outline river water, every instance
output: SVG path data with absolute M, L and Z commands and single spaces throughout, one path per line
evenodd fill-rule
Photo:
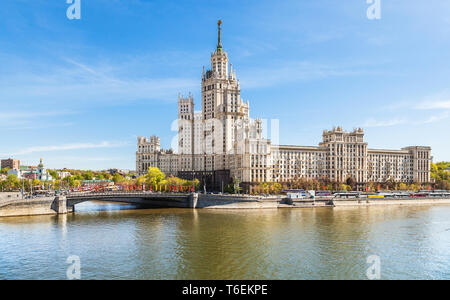
M 366 273 L 371 264 L 367 264 L 367 257 L 375 255 L 379 257 L 381 279 L 450 279 L 450 206 L 393 206 L 338 208 L 245 210 L 136 209 L 129 205 L 85 203 L 77 206 L 77 213 L 63 216 L 45 216 L 0 218 L 0 279 L 66 279 L 67 257 L 75 255 L 80 258 L 81 279 L 367 279 Z

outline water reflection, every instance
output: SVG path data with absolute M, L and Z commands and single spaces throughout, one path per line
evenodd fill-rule
M 382 265 L 382 278 L 389 279 L 419 278 L 432 279 L 450 279 L 450 206 L 419 206 L 415 207 L 385 206 L 376 207 L 254 210 L 207 210 L 163 209 L 141 210 L 125 205 L 112 204 L 106 207 L 95 203 L 89 203 L 84 206 L 77 206 L 76 213 L 63 216 L 50 216 L 7 218 L 0 219 L 0 278 L 14 279 L 18 278 L 29 279 L 45 278 L 52 279 L 64 279 L 67 266 L 64 260 L 70 255 L 78 255 L 81 259 L 83 279 L 113 278 L 118 279 L 134 278 L 141 279 L 365 279 L 367 256 L 374 254 L 380 256 Z

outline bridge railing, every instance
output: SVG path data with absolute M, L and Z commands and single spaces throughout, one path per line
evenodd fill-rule
M 152 195 L 159 195 L 182 196 L 186 196 L 190 194 L 188 193 L 172 192 L 162 192 L 140 191 L 124 191 L 102 192 L 93 192 L 87 191 L 89 192 L 82 191 L 84 192 L 69 192 L 65 195 L 70 198 L 83 197 L 108 197 L 121 196 L 132 197 L 134 196 L 141 197 L 145 195 L 149 196 Z

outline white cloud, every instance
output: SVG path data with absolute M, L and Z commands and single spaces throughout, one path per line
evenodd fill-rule
M 373 70 L 369 70 L 365 64 L 353 65 L 351 64 L 342 66 L 334 65 L 321 64 L 304 61 L 290 61 L 286 62 L 282 62 L 277 65 L 260 68 L 251 69 L 241 74 L 237 74 L 241 79 L 242 86 L 248 89 L 253 88 L 261 88 L 275 86 L 281 84 L 297 82 L 301 81 L 314 80 L 332 77 L 340 77 L 375 74 L 379 71 Z
M 18 151 L 20 152 L 13 153 L 13 155 L 23 155 L 27 154 L 44 152 L 61 151 L 78 150 L 89 149 L 106 148 L 110 148 L 119 147 L 127 145 L 127 143 L 121 142 L 116 142 L 105 141 L 96 144 L 94 143 L 79 143 L 60 145 L 38 146 L 31 147 Z
M 404 124 L 406 123 L 406 120 L 404 119 L 399 119 L 397 118 L 389 120 L 382 120 L 384 121 L 377 120 L 373 118 L 369 118 L 369 119 L 365 121 L 365 123 L 360 127 L 387 127 Z
M 416 106 L 416 109 L 423 110 L 430 110 L 445 109 L 449 109 L 450 111 L 450 100 L 441 100 L 439 101 L 427 101 L 420 103 Z
M 132 100 L 164 100 L 171 99 L 176 100 L 178 92 L 184 92 L 198 87 L 198 78 L 190 78 L 182 75 L 178 76 L 165 76 L 157 74 L 152 77 L 141 74 L 136 76 L 134 71 L 137 67 L 133 66 L 133 71 L 125 64 L 104 64 L 88 65 L 69 59 L 63 58 L 62 63 L 44 68 L 40 65 L 25 66 L 19 69 L 13 68 L 7 72 L 0 72 L 0 98 L 12 101 L 29 103 L 30 100 L 41 103 L 52 102 L 65 107 L 74 105 L 98 103 L 107 105 Z M 141 64 L 139 68 L 145 68 Z
M 425 124 L 437 122 L 448 118 L 450 114 L 450 112 L 444 112 L 442 113 L 437 115 L 433 115 L 423 122 Z
M 50 111 L 44 112 L 32 111 L 28 111 L 18 112 L 12 111 L 10 112 L 0 112 L 0 128 L 4 130 L 28 130 L 41 129 L 55 127 L 65 127 L 74 125 L 72 122 L 62 121 L 55 121 L 55 117 L 64 116 L 78 113 L 74 111 Z
M 388 120 L 378 120 L 374 118 L 370 118 L 365 121 L 364 124 L 360 125 L 362 127 L 388 127 L 405 124 L 416 125 L 428 124 L 440 121 L 446 119 L 450 116 L 450 112 L 444 111 L 446 112 L 440 113 L 442 114 L 433 115 L 424 120 L 419 120 L 413 121 L 402 118 L 396 118 Z
M 75 112 L 63 111 L 56 111 L 38 112 L 34 111 L 14 112 L 6 112 L 2 111 L 4 112 L 0 112 L 0 121 L 22 120 L 25 119 L 37 118 L 41 117 L 58 116 L 72 114 L 76 113 Z

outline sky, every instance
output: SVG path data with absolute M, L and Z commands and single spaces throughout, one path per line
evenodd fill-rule
M 415 145 L 431 146 L 434 161 L 450 160 L 450 0 L 381 0 L 381 19 L 368 19 L 367 11 L 371 5 L 364 0 L 279 0 L 81 0 L 81 19 L 69 19 L 66 13 L 69 6 L 65 0 L 3 0 L 0 6 L 0 158 L 17 158 L 25 165 L 37 165 L 41 156 L 48 168 L 69 168 L 98 170 L 111 168 L 134 169 L 137 136 L 160 135 L 163 148 L 169 148 L 176 137 L 173 125 L 177 117 L 177 94 L 194 94 L 197 110 L 201 110 L 201 76 L 203 66 L 209 67 L 211 53 L 217 45 L 217 20 L 222 19 L 222 44 L 240 80 L 242 97 L 250 102 L 250 117 L 279 121 L 281 144 L 314 146 L 321 142 L 322 130 L 340 126 L 347 130 L 363 127 L 369 148 L 395 149 Z

